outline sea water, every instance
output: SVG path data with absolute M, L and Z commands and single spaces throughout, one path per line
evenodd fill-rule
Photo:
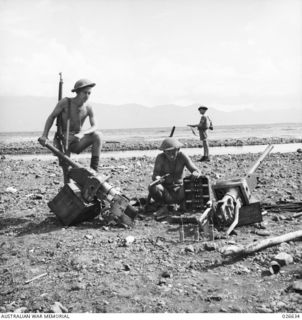
M 280 124 L 269 124 L 247 125 L 240 125 L 216 126 L 213 131 L 209 131 L 209 139 L 212 140 L 238 139 L 251 138 L 269 138 L 273 137 L 284 138 L 302 138 L 302 123 L 284 123 Z M 161 140 L 170 135 L 172 128 L 166 127 L 155 128 L 107 129 L 101 130 L 105 141 L 137 141 L 141 142 L 148 141 L 154 141 Z M 36 141 L 42 132 L 0 132 L 0 143 L 8 143 L 32 141 Z M 181 139 L 194 139 L 199 140 L 199 137 L 194 135 L 189 127 L 176 127 L 174 133 L 174 137 Z M 51 140 L 54 133 L 53 132 L 48 136 Z

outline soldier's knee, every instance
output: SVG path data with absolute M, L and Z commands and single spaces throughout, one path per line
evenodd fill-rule
M 94 131 L 92 138 L 93 136 L 93 141 L 96 142 L 101 143 L 102 141 L 102 133 L 98 131 L 96 131 L 95 133 Z

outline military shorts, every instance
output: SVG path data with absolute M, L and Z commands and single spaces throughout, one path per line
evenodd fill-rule
M 200 141 L 201 139 L 202 141 L 207 139 L 208 137 L 207 130 L 199 130 Z

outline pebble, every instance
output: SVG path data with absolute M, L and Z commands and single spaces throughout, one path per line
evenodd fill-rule
M 124 240 L 124 246 L 129 246 L 135 241 L 135 237 L 130 235 L 131 236 L 127 236 Z
M 279 247 L 278 249 L 281 251 L 285 252 L 290 250 L 290 245 L 288 243 L 284 242 L 282 242 Z
M 185 247 L 185 252 L 192 252 L 192 254 L 195 250 L 193 246 L 191 245 L 189 245 Z
M 19 308 L 14 310 L 14 313 L 23 313 L 28 309 L 25 307 L 21 307 Z
M 171 278 L 172 277 L 172 273 L 168 272 L 169 271 L 164 271 L 161 276 L 164 278 Z
M 261 313 L 272 313 L 273 311 L 273 310 L 267 307 L 263 306 L 259 307 L 257 307 L 256 310 Z
M 54 313 L 68 313 L 68 309 L 65 307 L 59 302 L 55 302 L 51 307 L 51 311 Z
M 298 280 L 294 282 L 293 281 L 292 289 L 296 291 L 302 293 L 302 280 Z
M 7 187 L 5 190 L 6 192 L 11 193 L 16 193 L 18 190 L 16 188 L 12 187 Z
M 80 282 L 75 284 L 70 288 L 75 291 L 81 290 L 85 290 L 86 289 L 86 285 L 84 283 L 80 283 Z
M 129 264 L 124 264 L 123 267 L 124 267 L 124 271 L 130 271 L 130 267 Z
M 274 261 L 278 262 L 280 265 L 281 266 L 287 265 L 293 263 L 293 258 L 290 254 L 283 252 L 281 252 L 274 257 Z
M 261 230 L 257 230 L 254 232 L 256 235 L 263 236 L 269 236 L 270 234 L 270 232 L 266 230 L 260 229 Z
M 213 251 L 217 249 L 217 244 L 213 242 L 208 242 L 204 243 L 204 249 L 208 251 Z

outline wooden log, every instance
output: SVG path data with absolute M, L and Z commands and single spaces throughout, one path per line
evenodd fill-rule
M 287 242 L 295 239 L 302 238 L 302 230 L 298 230 L 293 232 L 292 232 L 279 236 L 255 242 L 252 243 L 244 246 L 242 245 L 236 245 L 226 246 L 222 248 L 219 250 L 221 254 L 225 256 L 234 255 L 245 255 L 250 254 L 275 245 L 279 244 L 283 242 Z
M 25 281 L 25 284 L 27 284 L 33 281 L 41 278 L 47 275 L 47 273 L 42 273 L 44 274 L 41 274 L 31 279 Z

